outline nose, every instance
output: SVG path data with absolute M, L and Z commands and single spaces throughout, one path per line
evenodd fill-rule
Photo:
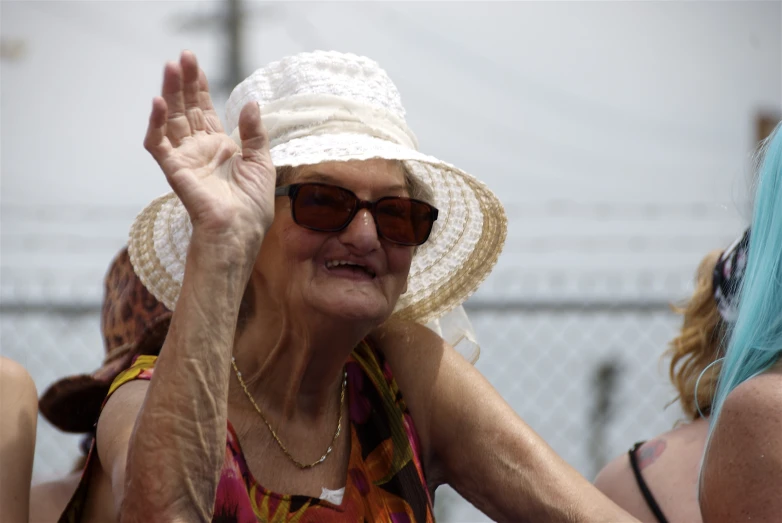
M 378 236 L 376 223 L 371 213 L 368 209 L 360 209 L 348 226 L 340 232 L 340 240 L 345 244 L 353 247 L 361 254 L 367 253 L 380 248 L 380 240 Z

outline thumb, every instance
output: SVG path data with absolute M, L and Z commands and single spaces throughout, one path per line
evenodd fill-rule
M 243 159 L 255 162 L 260 162 L 263 156 L 268 156 L 269 152 L 268 135 L 261 119 L 260 109 L 257 102 L 253 101 L 247 103 L 242 109 L 240 114 L 238 127 L 241 141 Z

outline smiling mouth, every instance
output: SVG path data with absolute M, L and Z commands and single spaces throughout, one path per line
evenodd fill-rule
M 341 260 L 330 260 L 325 263 L 325 268 L 329 271 L 338 274 L 349 276 L 351 275 L 356 276 L 367 276 L 373 280 L 376 276 L 375 272 L 367 266 L 357 263 Z

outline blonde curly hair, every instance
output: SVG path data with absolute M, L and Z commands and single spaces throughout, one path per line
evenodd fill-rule
M 696 275 L 695 290 L 689 300 L 682 306 L 672 306 L 673 310 L 683 316 L 682 326 L 678 336 L 672 340 L 663 357 L 671 357 L 669 376 L 678 392 L 678 399 L 684 412 L 691 421 L 709 415 L 714 397 L 720 364 L 711 365 L 719 356 L 720 344 L 725 334 L 725 325 L 721 317 L 714 298 L 713 283 L 713 271 L 722 251 L 716 250 L 706 255 L 699 265 Z

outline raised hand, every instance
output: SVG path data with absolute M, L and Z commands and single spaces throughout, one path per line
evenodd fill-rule
M 274 216 L 275 169 L 270 158 L 267 135 L 262 123 L 259 108 L 253 101 L 243 107 L 239 120 L 241 147 L 225 133 L 211 101 L 207 80 L 193 53 L 186 51 L 181 54 L 180 62 L 170 62 L 165 67 L 162 96 L 154 98 L 144 145 L 159 164 L 172 188 L 184 205 L 192 221 L 194 234 L 198 233 L 216 242 L 226 241 L 257 248 Z

